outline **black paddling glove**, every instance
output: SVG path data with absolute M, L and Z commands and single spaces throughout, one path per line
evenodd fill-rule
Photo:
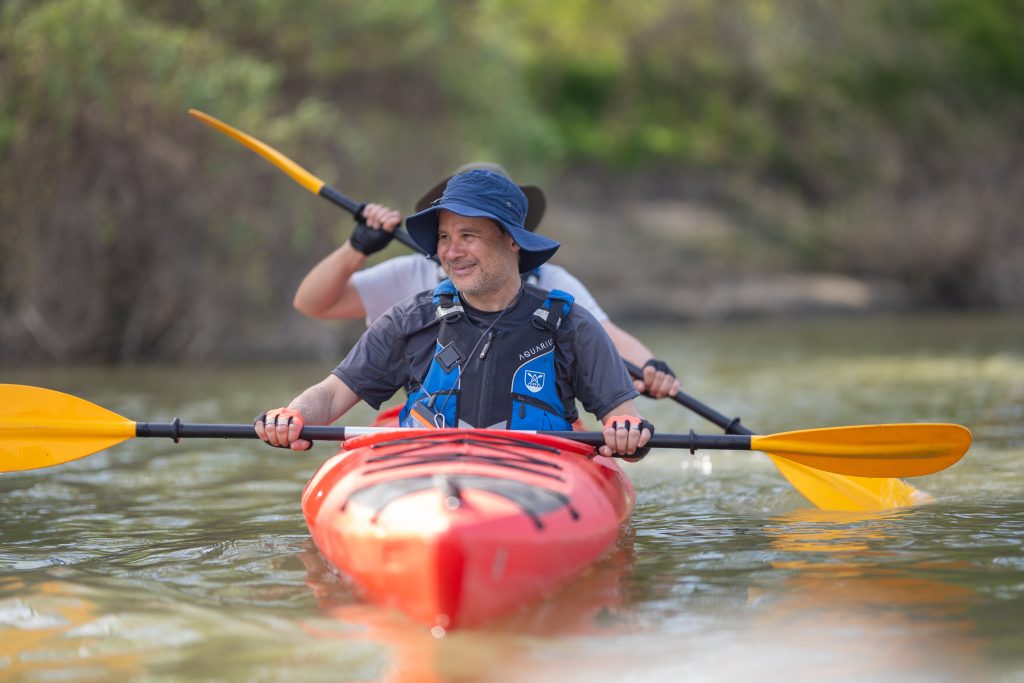
M 654 368 L 655 371 L 659 371 L 676 378 L 676 375 L 668 365 L 668 364 L 661 360 L 652 358 L 645 363 L 643 367 L 645 368 L 649 366 Z M 645 396 L 651 396 L 645 390 L 644 393 Z M 641 380 L 642 378 L 642 372 L 641 374 Z
M 671 376 L 676 377 L 675 373 L 671 369 L 664 361 L 652 358 L 647 361 L 643 367 L 645 368 L 649 366 L 653 367 L 655 371 L 659 371 Z
M 645 419 L 642 419 L 638 428 L 641 432 L 645 428 L 649 430 L 651 434 L 651 439 L 647 442 L 650 444 L 653 439 L 655 432 L 655 427 L 651 422 Z M 644 446 L 636 449 L 636 450 L 631 457 L 636 458 L 642 458 L 649 454 L 652 447 L 649 445 Z
M 359 221 L 349 239 L 352 247 L 361 253 L 368 256 L 383 249 L 390 243 L 394 236 L 394 233 L 383 229 L 372 228 L 368 226 L 363 222 Z

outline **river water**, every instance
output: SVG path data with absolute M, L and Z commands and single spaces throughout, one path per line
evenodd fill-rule
M 891 422 L 956 422 L 972 428 L 975 442 L 964 460 L 946 471 L 911 481 L 936 499 L 932 504 L 879 513 L 822 512 L 810 507 L 762 454 L 660 451 L 627 469 L 639 492 L 633 523 L 615 552 L 565 592 L 488 628 L 436 637 L 390 610 L 365 604 L 323 562 L 311 544 L 298 507 L 301 488 L 331 446 L 297 456 L 252 442 L 136 439 L 59 467 L 0 475 L 0 681 L 589 681 L 1024 681 L 1024 321 L 1005 317 L 920 316 L 634 330 L 682 374 L 687 392 L 761 433 L 839 425 Z M 6 368 L 0 381 L 64 390 L 138 421 L 245 422 L 323 377 L 331 364 L 273 365 L 237 367 Z M 662 431 L 719 431 L 673 403 L 644 401 L 641 407 Z M 365 425 L 373 415 L 360 407 L 344 422 Z

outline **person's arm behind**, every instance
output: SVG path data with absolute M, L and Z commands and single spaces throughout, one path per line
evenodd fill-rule
M 401 216 L 398 212 L 378 204 L 368 204 L 363 209 L 365 224 L 357 226 L 349 240 L 322 260 L 304 277 L 294 296 L 293 305 L 297 311 L 309 317 L 321 319 L 363 319 L 366 315 L 363 302 L 358 291 L 351 281 L 352 275 L 363 267 L 369 255 L 385 247 L 401 222 Z
M 626 360 L 643 369 L 643 379 L 634 380 L 634 384 L 641 393 L 656 398 L 662 398 L 674 395 L 680 391 L 680 385 L 674 373 L 667 364 L 655 357 L 652 351 L 637 338 L 626 332 L 611 321 L 607 314 L 582 282 L 563 267 L 552 264 L 546 264 L 540 269 L 539 285 L 545 289 L 560 289 L 573 295 L 576 299 L 575 304 L 586 308 L 602 326 L 608 334 L 620 355 Z
M 652 351 L 638 339 L 620 328 L 609 319 L 605 319 L 601 324 L 612 340 L 620 355 L 626 360 L 643 369 L 643 380 L 634 380 L 634 384 L 640 392 L 655 398 L 662 398 L 676 395 L 681 389 L 679 380 L 668 365 L 655 357 Z

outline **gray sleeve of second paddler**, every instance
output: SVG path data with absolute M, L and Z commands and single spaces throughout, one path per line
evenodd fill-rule
M 409 366 L 406 356 L 406 331 L 401 323 L 406 317 L 401 311 L 402 303 L 393 307 L 376 320 L 363 334 L 345 358 L 332 372 L 355 392 L 364 401 L 375 409 L 379 409 L 381 404 L 391 398 L 397 390 L 408 382 Z
M 570 365 L 570 372 L 576 397 L 587 411 L 601 418 L 606 417 L 611 410 L 623 402 L 639 395 L 612 341 L 598 321 L 584 308 L 574 306 L 570 314 L 563 323 L 560 346 L 564 344 L 564 357 Z

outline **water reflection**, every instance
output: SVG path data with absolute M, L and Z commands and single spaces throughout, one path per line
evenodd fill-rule
M 138 653 L 131 644 L 111 642 L 109 635 L 117 626 L 112 618 L 104 613 L 93 599 L 93 590 L 66 582 L 51 579 L 29 587 L 17 577 L 0 580 L 0 678 L 7 680 L 59 680 L 92 681 L 126 680 L 142 672 Z
M 623 586 L 631 574 L 635 558 L 632 534 L 626 534 L 612 553 L 578 580 L 549 598 L 481 628 L 444 634 L 433 632 L 395 610 L 362 602 L 350 584 L 331 569 L 311 542 L 299 556 L 307 570 L 307 584 L 316 596 L 321 614 L 329 619 L 310 620 L 305 626 L 307 633 L 320 639 L 363 640 L 386 648 L 388 655 L 377 680 L 383 683 L 429 683 L 485 681 L 496 680 L 496 671 L 509 680 L 517 680 L 516 670 L 525 666 L 534 639 L 562 636 L 610 636 L 629 633 L 637 628 L 635 617 L 626 603 Z
M 57 469 L 0 476 L 0 680 L 321 681 L 421 680 L 556 683 L 575 681 L 887 681 L 1020 680 L 1024 667 L 1024 505 L 1020 484 L 1024 451 L 1024 319 L 899 321 L 731 326 L 635 331 L 684 373 L 688 392 L 766 432 L 842 424 L 926 420 L 959 422 L 973 428 L 978 440 L 962 463 L 919 482 L 937 502 L 887 515 L 832 515 L 806 511 L 807 503 L 761 454 L 662 454 L 628 469 L 639 495 L 630 549 L 608 559 L 577 585 L 487 631 L 451 633 L 440 642 L 396 612 L 363 604 L 337 577 L 322 575 L 323 593 L 314 594 L 316 576 L 298 558 L 309 549 L 298 494 L 329 446 L 299 457 L 250 443 L 137 440 Z M 324 365 L 307 367 L 280 364 L 255 374 L 249 365 L 232 368 L 7 368 L 3 380 L 69 391 L 135 419 L 239 422 L 323 377 Z M 650 401 L 643 408 L 665 431 L 716 431 L 672 403 Z M 369 408 L 351 415 L 351 425 L 373 420 Z
M 937 574 L 967 563 L 919 561 L 892 547 L 890 530 L 899 525 L 905 530 L 912 521 L 910 511 L 879 513 L 844 513 L 806 509 L 778 516 L 764 529 L 780 556 L 771 562 L 772 567 L 787 572 L 781 586 L 770 591 L 750 589 L 750 603 L 758 608 L 758 627 L 775 639 L 796 639 L 807 651 L 842 652 L 842 657 L 829 663 L 829 676 L 856 679 L 890 679 L 899 674 L 933 676 L 938 680 L 965 680 L 979 677 L 984 641 L 971 614 L 979 599 L 975 589 L 935 579 Z

